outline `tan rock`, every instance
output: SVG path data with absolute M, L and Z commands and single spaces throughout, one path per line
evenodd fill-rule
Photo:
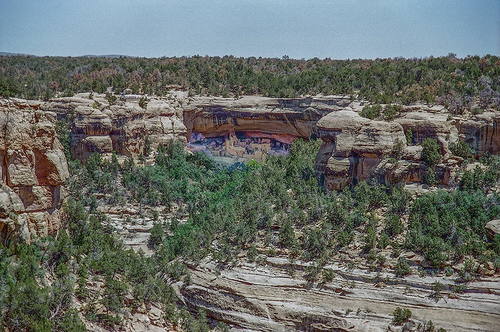
M 318 173 L 322 177 L 327 188 L 337 190 L 351 184 L 371 178 L 385 184 L 400 183 L 422 183 L 428 167 L 422 162 L 422 147 L 418 145 L 407 146 L 405 133 L 411 132 L 413 137 L 411 144 L 419 144 L 426 138 L 436 139 L 440 146 L 444 161 L 435 168 L 438 185 L 454 185 L 457 181 L 457 171 L 464 159 L 452 156 L 449 146 L 461 137 L 475 148 L 477 157 L 487 152 L 498 153 L 500 136 L 497 124 L 500 123 L 500 112 L 488 112 L 469 120 L 450 117 L 446 110 L 429 108 L 422 105 L 409 106 L 401 117 L 391 122 L 369 120 L 350 110 L 332 112 L 320 119 L 316 124 L 317 132 L 323 143 L 318 154 L 316 165 Z M 349 160 L 349 170 L 347 170 L 347 160 Z
M 64 198 L 62 194 L 64 184 L 69 175 L 66 160 L 61 145 L 57 139 L 53 121 L 55 121 L 54 113 L 38 110 L 43 103 L 26 101 L 18 99 L 0 100 L 0 134 L 0 241 L 14 235 L 29 240 L 35 237 L 48 235 L 57 231 L 60 225 L 60 209 Z
M 7 184 L 10 186 L 28 186 L 37 184 L 37 180 L 34 168 L 35 158 L 33 151 L 29 150 L 12 150 L 8 149 L 7 152 Z
M 245 96 L 239 99 L 222 98 L 195 97 L 193 101 L 184 106 L 183 119 L 187 129 L 187 137 L 191 143 L 206 144 L 208 149 L 214 154 L 225 156 L 241 157 L 247 159 L 255 159 L 271 153 L 282 153 L 286 147 L 298 138 L 308 139 L 316 135 L 315 123 L 323 116 L 335 110 L 339 110 L 351 104 L 350 100 L 341 96 L 290 98 L 271 98 L 255 96 Z M 209 141 L 216 138 L 219 142 Z
M 327 188 L 335 190 L 339 190 L 351 183 L 366 180 L 373 176 L 377 167 L 384 158 L 391 155 L 398 143 L 403 150 L 406 146 L 403 129 L 399 124 L 380 121 L 373 121 L 362 117 L 354 111 L 340 111 L 330 113 L 318 121 L 317 126 L 320 137 L 324 142 L 317 159 L 317 166 L 320 173 L 324 175 Z
M 156 150 L 159 145 L 163 145 L 175 140 L 186 141 L 186 129 L 181 119 L 182 114 L 180 106 L 174 101 L 164 98 L 149 98 L 146 109 L 139 106 L 140 95 L 129 95 L 121 96 L 118 102 L 113 105 L 109 105 L 104 95 L 94 94 L 91 100 L 88 93 L 71 98 L 56 98 L 41 106 L 46 110 L 56 112 L 59 117 L 69 117 L 75 113 L 72 129 L 72 154 L 78 159 L 85 159 L 92 153 L 108 154 L 112 152 L 122 155 L 136 158 L 143 154 L 146 143 L 150 145 L 152 153 Z
M 13 191 L 17 193 L 23 204 L 25 211 L 34 211 L 45 210 L 49 209 L 53 207 L 53 202 L 58 200 L 52 195 L 57 195 L 52 191 L 57 187 L 41 186 L 23 186 L 21 187 L 14 187 Z M 57 189 L 59 190 L 59 186 Z
M 496 219 L 488 222 L 485 226 L 487 232 L 490 237 L 493 238 L 497 235 L 500 234 L 500 219 Z
M 260 265 L 242 263 L 235 267 L 219 269 L 216 263 L 206 259 L 198 264 L 189 266 L 190 276 L 190 284 L 176 285 L 176 290 L 181 300 L 194 310 L 204 309 L 209 317 L 232 324 L 243 330 L 274 331 L 305 330 L 314 326 L 326 331 L 387 331 L 393 318 L 392 314 L 397 307 L 410 309 L 412 313 L 412 321 L 424 323 L 430 320 L 438 327 L 442 327 L 449 331 L 494 331 L 498 323 L 498 290 L 500 286 L 498 278 L 488 277 L 467 284 L 466 296 L 460 296 L 454 299 L 436 301 L 431 297 L 434 282 L 439 282 L 447 286 L 454 285 L 454 279 L 445 277 L 421 277 L 417 275 L 394 279 L 384 271 L 380 274 L 364 269 L 346 269 L 338 262 L 334 262 L 324 267 L 334 271 L 334 279 L 326 285 L 320 286 L 312 285 L 303 278 L 307 263 L 295 261 L 294 275 L 288 274 L 290 262 L 287 258 L 267 257 L 266 264 Z M 374 278 L 387 278 L 389 282 L 386 287 L 379 287 L 380 283 L 373 282 Z M 346 283 L 351 285 L 347 292 L 343 291 Z
M 458 138 L 458 130 L 448 118 L 448 114 L 444 113 L 440 113 L 438 114 L 425 111 L 418 111 L 414 112 L 405 113 L 403 117 L 393 120 L 402 126 L 405 132 L 411 131 L 413 136 L 414 144 L 419 144 L 426 138 L 435 138 L 441 146 L 443 154 L 448 153 L 449 151 L 449 142 L 455 142 Z
M 4 184 L 0 185 L 0 218 L 4 218 L 8 217 L 10 213 L 14 212 L 15 213 L 23 211 L 24 207 L 23 203 L 19 196 L 9 187 Z
M 500 112 L 490 111 L 477 115 L 471 119 L 459 121 L 458 126 L 459 131 L 464 140 L 473 147 L 477 154 L 481 155 L 485 153 L 496 154 L 500 153 Z

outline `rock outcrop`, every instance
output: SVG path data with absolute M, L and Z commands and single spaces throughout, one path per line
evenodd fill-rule
M 340 189 L 351 183 L 365 180 L 371 176 L 374 169 L 385 156 L 392 155 L 395 145 L 400 144 L 402 150 L 406 145 L 406 139 L 400 124 L 380 121 L 373 121 L 362 117 L 354 111 L 340 111 L 331 113 L 319 120 L 317 124 L 318 132 L 323 141 L 318 157 L 318 168 L 325 177 L 325 185 L 330 189 Z
M 485 226 L 486 229 L 489 236 L 492 238 L 497 237 L 495 236 L 500 235 L 500 219 L 496 219 L 488 222 Z
M 50 235 L 60 228 L 61 205 L 64 198 L 64 190 L 63 186 L 69 174 L 66 159 L 61 145 L 56 136 L 54 123 L 56 114 L 39 110 L 41 103 L 14 99 L 0 101 L 0 177 L 1 181 L 0 194 L 0 237 L 5 240 L 12 234 L 16 233 L 28 241 L 33 237 Z
M 333 111 L 342 109 L 352 103 L 349 98 L 338 96 L 307 98 L 291 98 L 287 99 L 252 96 L 246 96 L 239 99 L 195 97 L 184 107 L 183 117 L 187 130 L 190 146 L 193 150 L 206 148 L 212 153 L 218 155 L 261 159 L 267 154 L 275 154 L 286 153 L 287 147 L 297 138 L 306 138 L 315 137 L 315 123 L 323 116 Z
M 73 157 L 79 159 L 85 159 L 92 153 L 108 154 L 114 152 L 118 154 L 135 158 L 153 151 L 159 146 L 174 140 L 185 141 L 186 129 L 182 121 L 182 115 L 179 101 L 173 96 L 162 98 L 151 98 L 141 105 L 140 101 L 143 96 L 133 95 L 122 95 L 115 102 L 111 103 L 102 95 L 92 95 L 87 93 L 67 98 L 57 98 L 43 105 L 44 109 L 56 112 L 59 118 L 68 120 L 71 125 L 71 146 Z
M 412 321 L 402 330 L 407 331 L 424 331 L 416 327 L 431 320 L 435 326 L 451 331 L 493 331 L 497 329 L 500 316 L 498 309 L 498 296 L 500 289 L 498 278 L 485 278 L 468 284 L 462 294 L 444 291 L 437 298 L 433 286 L 435 282 L 440 282 L 444 289 L 454 286 L 454 280 L 446 277 L 420 277 L 416 275 L 396 279 L 392 273 L 376 272 L 343 266 L 336 261 L 323 268 L 330 271 L 333 279 L 320 283 L 306 280 L 307 263 L 291 262 L 286 258 L 268 257 L 264 264 L 242 263 L 233 268 L 221 269 L 207 259 L 198 265 L 190 266 L 190 284 L 177 284 L 177 291 L 181 300 L 196 310 L 202 308 L 211 318 L 228 323 L 237 331 L 394 331 L 400 331 L 401 327 L 391 325 L 393 311 L 398 307 L 409 308 L 412 313 Z
M 495 112 L 492 111 L 479 114 L 472 118 L 467 120 L 459 121 L 457 126 L 460 134 L 463 136 L 464 141 L 473 147 L 477 155 L 482 155 L 486 153 L 495 154 L 500 154 L 500 112 Z
M 498 128 L 500 112 L 489 112 L 467 118 L 453 117 L 443 108 L 434 109 L 421 106 L 405 108 L 400 116 L 391 121 L 376 121 L 361 117 L 356 110 L 352 109 L 329 113 L 317 122 L 316 130 L 323 143 L 317 158 L 317 169 L 327 188 L 337 190 L 364 180 L 373 179 L 385 184 L 404 183 L 422 183 L 428 169 L 421 159 L 422 148 L 420 144 L 427 138 L 435 139 L 439 145 L 442 161 L 434 168 L 437 184 L 448 185 L 453 184 L 457 169 L 462 159 L 454 156 L 450 150 L 451 143 L 456 143 L 459 139 L 469 143 L 478 158 L 486 153 L 499 154 L 500 132 Z

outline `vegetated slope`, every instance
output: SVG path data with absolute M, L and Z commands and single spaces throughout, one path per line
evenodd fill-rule
M 74 160 L 70 163 L 72 176 L 70 190 L 72 197 L 67 207 L 67 229 L 60 232 L 56 238 L 48 238 L 29 245 L 18 243 L 2 249 L 0 268 L 1 304 L 0 318 L 3 326 L 16 329 L 45 329 L 78 330 L 83 328 L 82 318 L 88 328 L 119 326 L 129 326 L 130 315 L 154 306 L 162 311 L 160 326 L 182 326 L 188 330 L 205 330 L 208 325 L 203 312 L 197 321 L 177 306 L 175 296 L 169 285 L 179 280 L 186 285 L 190 285 L 190 274 L 184 263 L 194 264 L 206 256 L 228 268 L 243 261 L 255 261 L 264 265 L 267 257 L 281 256 L 286 259 L 314 262 L 306 272 L 309 280 L 330 279 L 321 268 L 333 260 L 338 260 L 341 249 L 350 251 L 372 269 L 403 276 L 425 266 L 413 266 L 402 254 L 411 249 L 421 255 L 434 268 L 420 273 L 435 273 L 441 271 L 454 275 L 454 266 L 467 258 L 467 263 L 456 277 L 462 282 L 473 280 L 481 267 L 492 263 L 498 269 L 500 251 L 498 235 L 489 241 L 483 225 L 499 215 L 498 195 L 478 188 L 487 179 L 493 186 L 499 179 L 497 157 L 489 160 L 485 169 L 467 173 L 463 187 L 455 192 L 438 192 L 426 194 L 415 200 L 400 187 L 390 188 L 363 183 L 339 193 L 327 193 L 319 186 L 315 176 L 314 163 L 318 142 L 297 141 L 292 146 L 290 155 L 285 157 L 270 157 L 262 163 L 252 162 L 222 168 L 202 154 L 186 154 L 182 147 L 174 144 L 160 150 L 154 166 L 136 166 L 131 160 L 120 167 L 116 158 L 105 162 L 96 154 L 84 164 Z M 155 225 L 149 245 L 155 250 L 153 256 L 147 257 L 124 248 L 97 207 L 103 204 L 123 204 L 124 200 L 146 206 L 163 206 L 166 212 L 175 207 L 188 214 L 187 220 L 174 219 Z
M 483 107 L 493 106 L 498 108 L 500 101 L 500 57 L 489 55 L 482 57 L 472 56 L 461 59 L 451 55 L 446 57 L 415 59 L 337 60 L 323 59 L 298 60 L 285 58 L 238 58 L 231 56 L 217 57 L 143 58 L 35 57 L 29 56 L 0 56 L 0 95 L 28 98 L 49 98 L 58 93 L 69 96 L 79 92 L 93 91 L 103 93 L 109 86 L 120 92 L 128 87 L 135 93 L 163 95 L 172 84 L 186 88 L 196 94 L 223 95 L 263 94 L 268 96 L 289 97 L 307 94 L 352 94 L 359 91 L 360 96 L 377 103 L 401 102 L 407 104 L 418 101 L 432 102 L 437 101 L 448 106 L 452 112 L 459 112 L 470 105 L 473 98 L 479 98 Z

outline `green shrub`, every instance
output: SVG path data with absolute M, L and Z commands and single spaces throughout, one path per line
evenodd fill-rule
M 437 180 L 436 172 L 434 167 L 428 167 L 425 171 L 424 175 L 423 180 L 424 183 L 430 185 L 436 185 L 438 181 Z
M 324 254 L 328 247 L 328 237 L 324 230 L 318 228 L 314 228 L 307 232 L 305 240 L 303 245 L 305 252 L 305 256 L 310 259 L 313 258 L 319 258 Z
M 402 233 L 404 229 L 403 224 L 400 217 L 399 216 L 394 214 L 391 214 L 386 217 L 386 224 L 384 229 L 385 233 L 391 237 L 395 236 Z
M 397 277 L 403 277 L 408 275 L 412 273 L 411 272 L 410 266 L 408 262 L 405 258 L 399 258 L 397 263 L 395 267 L 395 271 L 394 272 Z
M 466 159 L 470 158 L 473 154 L 473 150 L 472 149 L 466 142 L 460 140 L 458 141 L 450 144 L 450 151 L 455 155 L 463 158 Z
M 492 156 L 486 163 L 485 168 L 478 166 L 471 170 L 465 171 L 461 178 L 460 183 L 460 188 L 468 191 L 487 190 L 495 186 L 499 183 L 500 177 L 500 156 Z
M 148 98 L 145 96 L 144 96 L 140 98 L 139 102 L 139 106 L 144 109 L 146 109 L 149 102 Z
M 409 310 L 410 309 L 397 307 L 394 311 L 393 314 L 393 318 L 392 323 L 396 325 L 401 325 L 409 321 L 413 313 Z
M 109 93 L 106 93 L 106 98 L 109 104 L 111 105 L 115 104 L 118 98 L 113 94 Z
M 383 112 L 383 117 L 385 121 L 390 121 L 396 118 L 402 110 L 402 106 L 398 105 L 394 105 L 392 104 L 386 106 Z
M 422 159 L 429 167 L 433 167 L 437 164 L 438 164 L 442 157 L 441 152 L 439 145 L 435 139 L 431 138 L 425 138 L 422 144 L 423 149 L 422 150 Z
M 416 199 L 410 210 L 409 221 L 409 230 L 407 238 L 407 247 L 422 253 L 434 266 L 441 266 L 448 258 L 451 252 L 458 258 L 467 255 L 480 255 L 490 245 L 483 241 L 486 235 L 484 227 L 486 223 L 499 215 L 500 211 L 500 205 L 498 205 L 498 198 L 494 196 L 488 196 L 482 192 L 472 192 L 456 191 L 452 192 L 439 191 L 432 193 L 428 193 Z
M 282 226 L 280 230 L 279 237 L 281 245 L 288 248 L 293 246 L 296 242 L 295 233 L 293 229 L 292 224 L 289 222 L 285 222 L 283 226 Z
M 165 232 L 164 227 L 163 225 L 159 223 L 155 223 L 151 229 L 150 232 L 150 236 L 148 240 L 148 247 L 149 247 L 153 249 L 157 248 L 163 241 L 165 237 Z
M 376 105 L 370 105 L 363 107 L 362 111 L 360 113 L 361 116 L 365 118 L 372 119 L 372 120 L 377 118 L 380 117 L 382 109 L 382 106 L 378 104 L 374 104 Z
M 408 129 L 405 133 L 406 140 L 408 145 L 413 145 L 414 143 L 414 138 L 412 129 Z
M 333 281 L 334 277 L 334 272 L 332 270 L 328 269 L 323 269 L 322 272 L 322 276 L 323 282 L 324 282 L 328 283 Z

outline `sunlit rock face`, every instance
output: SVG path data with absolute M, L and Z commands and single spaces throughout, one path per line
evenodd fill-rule
M 135 158 L 156 150 L 158 146 L 166 144 L 174 140 L 186 141 L 186 129 L 182 121 L 181 101 L 176 96 L 158 97 L 147 97 L 147 103 L 141 105 L 140 101 L 143 96 L 137 95 L 124 95 L 118 96 L 116 101 L 112 103 L 102 95 L 94 95 L 87 93 L 73 97 L 53 99 L 42 107 L 47 110 L 57 112 L 59 118 L 67 120 L 71 123 L 71 146 L 73 157 L 84 160 L 92 153 L 109 154 L 113 152 L 117 154 Z
M 489 111 L 482 114 L 479 114 L 472 118 L 467 120 L 460 121 L 457 126 L 461 135 L 462 135 L 467 143 L 472 146 L 478 155 L 482 155 L 487 153 L 492 154 L 500 154 L 500 112 Z
M 341 109 L 351 103 L 350 99 L 338 96 L 311 98 L 302 98 L 284 99 L 253 96 L 246 96 L 239 99 L 196 97 L 184 108 L 183 119 L 187 129 L 189 143 L 188 147 L 194 151 L 204 151 L 216 156 L 233 157 L 247 159 L 262 159 L 269 155 L 280 155 L 287 154 L 291 143 L 298 138 L 308 139 L 316 136 L 315 129 L 315 123 L 323 116 L 333 111 Z
M 473 149 L 477 157 L 487 154 L 498 154 L 500 150 L 500 136 L 499 131 L 500 113 L 494 111 L 476 115 L 452 116 L 444 107 L 427 107 L 420 105 L 413 105 L 405 108 L 397 118 L 391 121 L 377 121 L 364 118 L 359 115 L 359 111 L 352 108 L 330 113 L 319 120 L 316 125 L 315 132 L 322 139 L 323 143 L 318 154 L 316 165 L 318 174 L 327 188 L 331 190 L 338 190 L 358 182 L 372 179 L 384 184 L 407 183 L 423 183 L 427 168 L 421 157 L 422 148 L 420 144 L 427 138 L 435 139 L 438 144 L 443 158 L 435 168 L 437 184 L 444 185 L 454 185 L 456 172 L 460 163 L 460 158 L 453 156 L 450 150 L 450 145 L 460 140 L 467 142 Z M 411 137 L 410 143 L 407 136 Z
M 381 121 L 373 121 L 362 117 L 357 113 L 351 110 L 330 113 L 317 123 L 318 134 L 323 141 L 317 160 L 318 169 L 324 177 L 326 187 L 333 190 L 339 190 L 350 184 L 365 180 L 372 176 L 373 172 L 383 158 L 390 155 L 398 142 L 402 145 L 402 149 L 406 148 L 406 139 L 401 125 L 396 123 Z
M 450 331 L 494 331 L 498 325 L 498 307 L 496 299 L 500 285 L 496 277 L 484 277 L 479 281 L 467 283 L 466 296 L 456 296 L 446 301 L 436 301 L 431 294 L 437 277 L 412 275 L 402 278 L 393 278 L 392 273 L 372 271 L 360 262 L 355 263 L 356 268 L 346 268 L 346 260 L 333 260 L 322 268 L 332 271 L 333 279 L 327 282 L 311 282 L 307 275 L 308 268 L 313 264 L 295 260 L 291 262 L 287 257 L 271 257 L 263 255 L 265 264 L 259 264 L 243 261 L 235 266 L 223 268 L 207 258 L 196 264 L 189 264 L 190 283 L 176 283 L 175 288 L 180 299 L 194 311 L 203 309 L 210 318 L 228 323 L 239 331 L 405 331 L 391 326 L 394 310 L 398 307 L 407 307 L 411 309 L 414 318 L 424 323 L 431 319 L 438 326 Z M 443 278 L 439 281 L 450 287 L 455 284 L 453 278 Z M 373 281 L 383 279 L 390 280 L 390 285 Z
M 61 207 L 65 194 L 63 186 L 69 175 L 66 159 L 61 145 L 56 136 L 55 127 L 55 114 L 40 110 L 41 103 L 16 99 L 0 100 L 0 237 L 3 241 L 13 235 L 19 236 L 28 241 L 35 237 L 44 236 L 57 232 L 61 225 Z

